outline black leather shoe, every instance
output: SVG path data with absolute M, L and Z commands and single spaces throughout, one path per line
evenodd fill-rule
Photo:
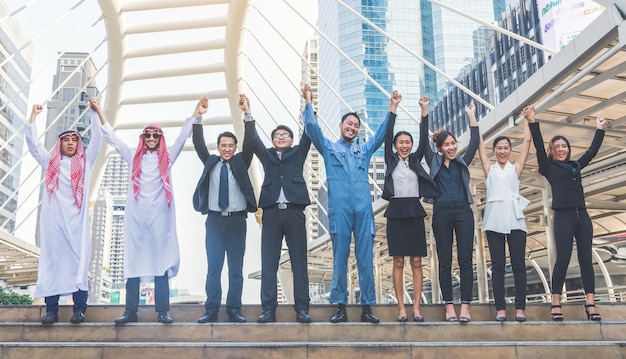
M 338 308 L 334 314 L 330 319 L 331 323 L 347 322 L 348 320 L 347 313 L 345 309 Z
M 158 322 L 165 324 L 172 324 L 173 322 L 173 320 L 170 315 L 168 311 L 162 311 L 164 312 L 159 312 L 157 319 Z
M 307 310 L 305 309 L 301 309 L 296 311 L 296 322 L 303 323 L 311 323 L 311 318 Z
M 361 322 L 378 323 L 380 321 L 378 317 L 371 312 L 367 313 L 362 313 L 361 316 Z
M 276 311 L 270 310 L 264 310 L 262 314 L 257 318 L 257 322 L 260 323 L 265 323 L 274 322 L 276 321 L 275 312 Z
M 56 322 L 58 322 L 58 317 L 57 313 L 48 312 L 42 317 L 41 322 L 44 325 L 50 325 Z
M 246 322 L 246 318 L 241 315 L 240 309 L 228 309 L 227 312 L 229 318 L 229 322 L 242 323 Z
M 70 320 L 70 322 L 76 324 L 83 323 L 85 320 L 85 314 L 82 312 L 78 311 L 73 314 Z
M 126 310 L 121 317 L 118 318 L 114 320 L 115 325 L 122 325 L 126 324 L 130 322 L 138 322 L 137 312 Z
M 218 320 L 218 309 L 208 309 L 204 315 L 198 319 L 197 323 L 210 323 L 217 322 Z

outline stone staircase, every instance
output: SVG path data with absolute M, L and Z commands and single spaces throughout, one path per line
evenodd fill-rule
M 87 321 L 81 325 L 70 324 L 71 307 L 62 307 L 59 313 L 59 323 L 46 327 L 38 323 L 46 308 L 40 306 L 0 306 L 0 358 L 96 358 L 101 359 L 158 358 L 270 358 L 274 359 L 323 358 L 548 358 L 626 358 L 626 304 L 599 304 L 598 308 L 604 318 L 601 323 L 587 322 L 582 304 L 563 304 L 564 322 L 549 322 L 549 305 L 528 305 L 526 313 L 529 321 L 522 323 L 514 322 L 514 309 L 509 307 L 508 322 L 500 323 L 493 321 L 496 311 L 493 305 L 472 304 L 472 322 L 465 324 L 443 322 L 443 306 L 435 305 L 422 306 L 425 323 L 396 323 L 396 307 L 392 305 L 377 305 L 373 311 L 382 319 L 380 324 L 353 322 L 333 324 L 328 322 L 336 306 L 326 305 L 312 306 L 310 312 L 314 322 L 310 324 L 294 323 L 295 314 L 290 305 L 278 307 L 276 323 L 258 324 L 254 321 L 262 309 L 257 305 L 244 306 L 241 311 L 250 323 L 232 324 L 227 322 L 224 310 L 220 312 L 219 323 L 199 324 L 195 321 L 205 312 L 201 305 L 173 305 L 170 312 L 176 323 L 169 325 L 157 323 L 153 306 L 141 307 L 139 314 L 140 322 L 117 327 L 111 322 L 123 312 L 122 306 L 90 306 L 86 314 Z M 360 320 L 360 306 L 348 306 L 348 317 L 352 320 Z

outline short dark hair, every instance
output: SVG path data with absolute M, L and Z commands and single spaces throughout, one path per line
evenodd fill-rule
M 284 130 L 288 132 L 289 133 L 289 137 L 293 138 L 293 133 L 292 131 L 288 126 L 284 125 L 278 125 L 271 133 L 271 138 L 273 138 L 275 133 L 278 131 L 276 130 Z
M 219 146 L 221 138 L 224 137 L 229 137 L 234 139 L 235 143 L 236 146 L 238 142 L 238 141 L 236 137 L 233 133 L 229 131 L 225 131 L 225 132 L 219 134 L 217 140 L 217 145 Z
M 512 146 L 511 142 L 509 137 L 505 136 L 499 136 L 494 140 L 492 148 L 495 149 L 497 143 L 504 140 L 508 142 L 509 146 Z
M 341 123 L 343 123 L 348 116 L 352 116 L 356 117 L 359 122 L 360 125 L 361 121 L 361 120 L 359 116 L 356 112 L 351 112 L 344 114 L 341 119 Z

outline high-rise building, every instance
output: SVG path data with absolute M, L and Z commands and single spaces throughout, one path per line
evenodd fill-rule
M 128 163 L 121 158 L 117 153 L 109 156 L 101 184 L 101 188 L 106 190 L 112 195 L 112 213 L 108 265 L 110 272 L 113 289 L 116 290 L 124 287 L 125 284 L 123 266 L 124 260 L 124 218 L 126 197 L 129 184 L 130 170 Z
M 21 164 L 19 160 L 22 155 L 24 143 L 22 132 L 22 123 L 27 122 L 28 110 L 29 85 L 33 55 L 33 47 L 25 33 L 16 21 L 9 16 L 9 11 L 4 4 L 0 1 L 0 17 L 4 19 L 0 23 L 0 184 L 0 229 L 12 233 L 16 226 L 16 214 L 18 197 L 17 190 L 19 186 L 21 170 Z
M 543 52 L 533 47 L 491 30 L 485 42 L 484 54 L 465 67 L 456 78 L 457 81 L 489 103 L 497 105 L 515 90 L 544 64 Z M 470 127 L 464 109 L 472 99 L 460 89 L 448 83 L 445 90 L 431 110 L 431 129 L 443 128 L 459 136 Z M 542 28 L 539 21 L 539 17 L 535 0 L 522 1 L 516 6 L 511 5 L 498 24 L 501 27 L 529 39 L 541 43 Z M 483 105 L 477 103 L 477 113 L 478 117 L 484 116 L 487 110 Z
M 325 231 L 320 232 L 320 222 L 318 219 L 319 208 L 318 207 L 318 193 L 322 183 L 321 179 L 323 175 L 323 160 L 315 146 L 311 146 L 303 170 L 303 175 L 307 183 L 312 199 L 312 203 L 305 212 L 306 216 L 307 236 L 307 240 L 314 240 Z M 307 83 L 311 85 L 313 96 L 313 105 L 316 109 L 318 105 L 319 85 L 319 79 L 316 72 L 319 68 L 318 65 L 318 38 L 315 34 L 307 41 L 303 55 L 306 61 L 310 63 L 313 68 L 312 70 L 304 61 L 302 64 L 302 83 Z M 304 108 L 305 103 L 304 98 L 301 103 L 301 107 Z
M 431 3 L 427 1 L 421 1 L 421 23 L 424 35 L 424 58 L 445 73 L 453 78 L 457 76 L 461 70 L 475 59 L 481 57 L 485 42 L 485 31 L 476 31 L 485 26 L 453 11 Z M 504 11 L 512 0 L 476 0 L 472 1 L 458 0 L 446 0 L 445 4 L 487 22 L 493 22 L 500 19 L 500 12 Z M 426 89 L 431 98 L 436 99 L 436 94 L 445 90 L 447 80 L 430 69 L 425 69 Z
M 91 230 L 92 248 L 91 259 L 89 267 L 89 303 L 110 303 L 112 282 L 111 281 L 111 272 L 109 267 L 110 249 L 111 227 L 113 215 L 112 197 L 106 189 L 100 189 L 98 195 L 97 199 L 91 209 Z
M 332 133 L 325 133 L 330 138 L 336 138 L 338 132 L 337 128 L 341 115 L 351 110 L 359 114 L 360 118 L 372 131 L 376 131 L 387 114 L 389 99 L 381 90 L 391 93 L 395 88 L 403 94 L 402 106 L 411 113 L 419 115 L 419 100 L 424 88 L 423 66 L 418 66 L 418 59 L 399 45 L 332 0 L 319 0 L 319 29 L 328 39 L 320 37 L 319 61 L 320 73 L 328 85 L 320 80 L 319 105 L 319 117 L 328 123 Z M 419 2 L 411 0 L 351 0 L 343 2 L 418 55 L 422 55 L 422 33 Z M 417 133 L 419 126 L 400 110 L 395 128 Z M 358 141 L 364 141 L 372 135 L 363 126 Z M 334 43 L 346 54 L 347 58 L 336 50 L 330 42 Z M 361 69 L 377 83 L 365 79 Z M 335 89 L 341 98 L 334 95 L 329 86 Z M 383 152 L 382 147 L 375 155 L 382 156 Z
M 57 67 L 52 86 L 54 95 L 47 104 L 47 128 L 51 128 L 46 135 L 44 145 L 49 150 L 56 141 L 58 134 L 70 128 L 74 129 L 82 134 L 84 146 L 88 145 L 90 131 L 83 133 L 90 125 L 89 120 L 90 114 L 88 102 L 89 97 L 99 97 L 99 92 L 96 86 L 96 66 L 88 53 L 72 53 L 68 52 L 60 56 L 57 62 Z

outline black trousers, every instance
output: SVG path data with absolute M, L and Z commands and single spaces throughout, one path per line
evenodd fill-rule
M 163 276 L 155 276 L 155 312 L 162 312 L 169 311 L 169 282 L 167 272 Z M 126 282 L 126 310 L 133 312 L 137 312 L 138 310 L 140 291 L 140 277 L 135 277 L 133 278 L 128 278 Z
M 88 291 L 79 290 L 72 293 L 73 303 L 73 313 L 80 312 L 86 313 L 85 312 L 87 308 Z M 56 295 L 52 296 L 47 296 L 44 300 L 46 304 L 46 312 L 54 313 L 58 313 L 60 295 Z
M 515 295 L 515 309 L 525 309 L 526 289 L 527 281 L 525 260 L 526 238 L 526 232 L 519 230 L 512 230 L 510 234 L 505 234 L 492 231 L 485 231 L 488 242 L 492 265 L 492 283 L 496 310 L 506 310 L 505 293 L 505 265 L 506 261 L 505 242 L 508 242 L 509 254 L 514 277 Z
M 453 300 L 453 294 L 451 273 L 452 265 L 452 252 L 454 235 L 456 235 L 457 253 L 458 262 L 460 270 L 460 292 L 462 301 L 471 301 L 472 297 L 473 283 L 473 265 L 472 258 L 473 254 L 474 232 L 474 223 L 473 212 L 468 204 L 462 204 L 454 202 L 450 203 L 437 203 L 434 204 L 432 222 L 432 226 L 435 237 L 438 257 L 439 261 L 439 279 L 443 300 L 447 302 Z
M 592 223 L 586 209 L 559 209 L 554 211 L 554 234 L 556 246 L 556 260 L 553 271 L 551 285 L 552 283 L 551 294 L 561 294 L 572 252 L 574 237 L 576 240 L 578 258 L 583 286 L 586 294 L 595 292 L 595 279 L 592 258 L 592 244 L 593 230 Z
M 205 309 L 219 309 L 222 297 L 221 276 L 225 256 L 227 257 L 229 285 L 226 301 L 227 309 L 240 309 L 242 304 L 243 276 L 243 262 L 245 251 L 247 225 L 245 212 L 234 214 L 230 216 L 221 216 L 219 212 L 209 212 L 206 221 L 206 250 L 208 266 L 205 288 L 207 299 L 205 303 Z
M 261 293 L 261 301 L 264 310 L 275 310 L 277 303 L 277 273 L 281 251 L 282 242 L 284 238 L 288 248 L 293 276 L 295 310 L 308 309 L 310 300 L 309 295 L 309 284 L 307 268 L 307 243 L 304 208 L 297 206 L 281 209 L 274 206 L 263 209 L 263 222 L 261 246 L 262 270 Z

